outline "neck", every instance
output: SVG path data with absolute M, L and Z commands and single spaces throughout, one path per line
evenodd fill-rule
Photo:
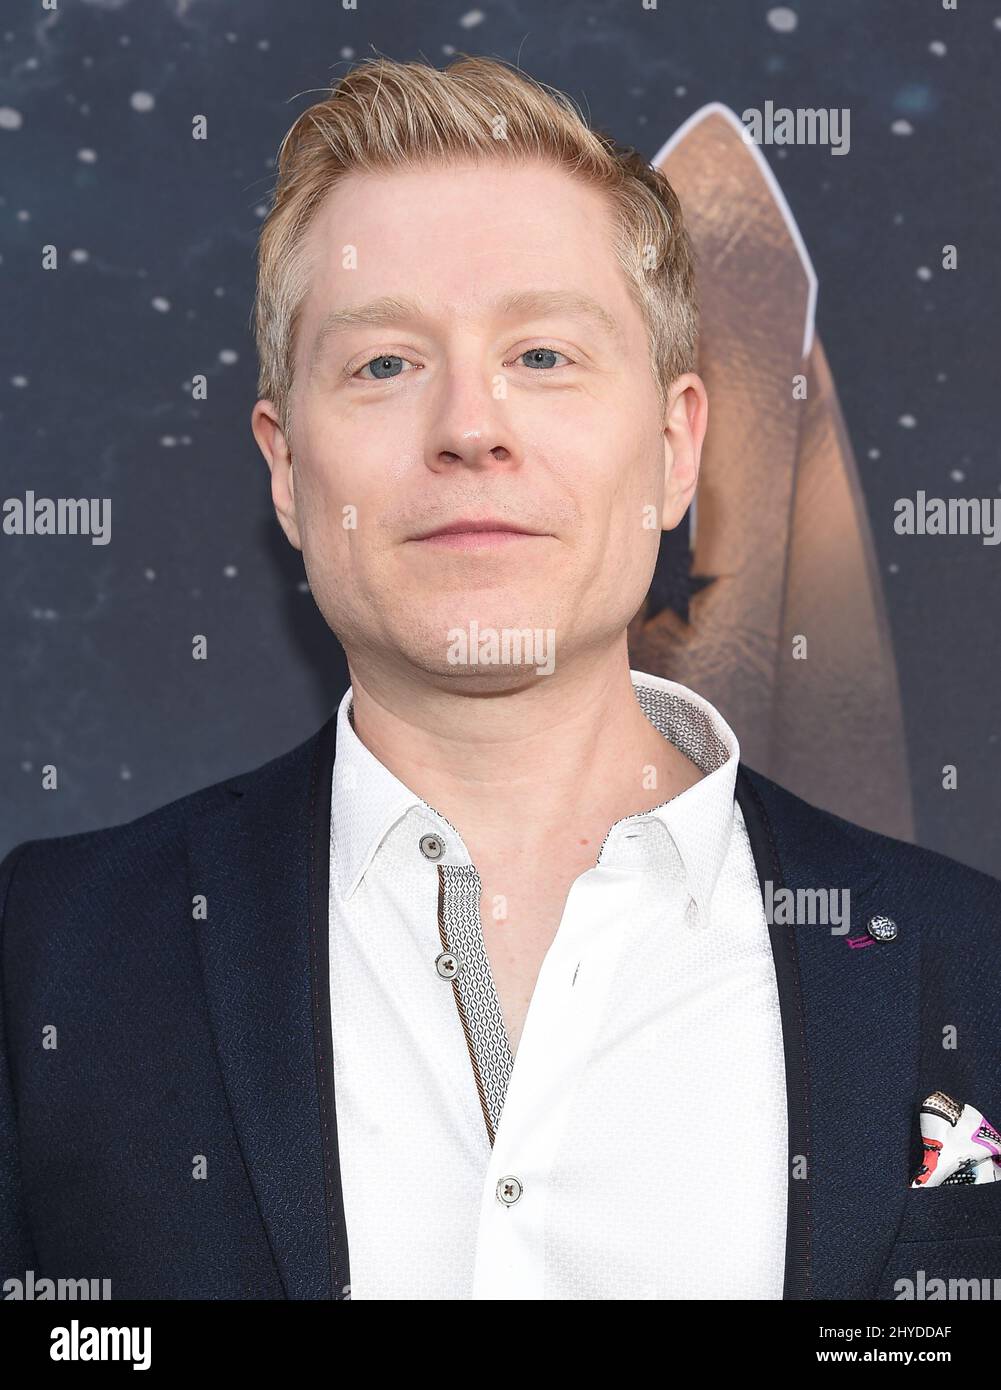
M 350 658 L 355 732 L 368 749 L 398 778 L 457 828 L 476 863 L 503 849 L 506 857 L 531 856 L 540 843 L 567 842 L 571 834 L 581 845 L 600 841 L 613 821 L 653 808 L 702 778 L 700 770 L 653 727 L 638 704 L 630 678 L 625 634 L 613 648 L 560 663 L 552 675 L 528 677 L 523 685 L 502 692 L 460 691 L 434 678 Z

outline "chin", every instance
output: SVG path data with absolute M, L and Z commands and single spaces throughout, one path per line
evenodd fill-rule
M 544 680 L 551 672 L 548 667 L 528 665 L 459 666 L 419 657 L 412 658 L 415 666 L 424 671 L 439 689 L 470 696 L 505 694 L 524 689 Z

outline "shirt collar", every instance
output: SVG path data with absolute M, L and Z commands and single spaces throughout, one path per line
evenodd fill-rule
M 704 919 L 729 846 L 734 816 L 734 796 L 740 748 L 734 732 L 711 703 L 682 684 L 639 671 L 629 673 L 640 706 L 659 732 L 695 763 L 705 775 L 697 782 L 660 806 L 616 822 L 609 834 L 628 823 L 652 818 L 664 825 L 677 847 L 696 906 Z M 339 703 L 331 805 L 331 834 L 336 847 L 337 877 L 342 896 L 350 899 L 386 835 L 403 816 L 416 807 L 428 816 L 428 829 L 447 827 L 448 823 L 386 768 L 356 735 L 351 718 L 352 692 L 350 686 Z
M 426 803 L 402 783 L 362 742 L 354 730 L 352 712 L 352 690 L 349 686 L 338 707 L 331 805 L 331 838 L 335 846 L 338 884 L 345 900 L 353 894 L 382 841 L 399 819 L 415 806 L 430 810 Z
M 651 810 L 615 823 L 612 829 L 631 821 L 653 818 L 665 826 L 677 848 L 686 876 L 689 890 L 704 923 L 708 921 L 709 905 L 729 848 L 734 820 L 734 798 L 740 751 L 736 734 L 717 709 L 706 699 L 682 684 L 640 671 L 629 672 L 641 708 L 660 733 L 700 768 L 704 775 L 699 781 Z

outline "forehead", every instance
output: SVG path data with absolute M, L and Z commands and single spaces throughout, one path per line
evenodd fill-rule
M 421 301 L 432 313 L 475 315 L 517 297 L 526 287 L 588 297 L 613 317 L 625 336 L 642 324 L 614 249 L 615 223 L 607 196 L 554 166 L 540 163 L 511 164 L 498 162 L 440 168 L 421 166 L 388 173 L 347 175 L 324 199 L 305 237 L 304 248 L 309 266 L 309 285 L 300 320 L 300 348 L 310 345 L 331 311 L 382 296 Z

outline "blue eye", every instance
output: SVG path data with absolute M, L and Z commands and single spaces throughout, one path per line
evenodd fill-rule
M 549 368 L 557 364 L 550 359 L 563 356 L 555 350 L 543 347 L 539 347 L 527 351 L 519 356 L 525 365 L 534 368 Z
M 401 373 L 404 359 L 396 355 L 384 355 L 364 364 L 359 370 L 363 372 L 368 367 L 372 368 L 375 379 L 388 379 Z

